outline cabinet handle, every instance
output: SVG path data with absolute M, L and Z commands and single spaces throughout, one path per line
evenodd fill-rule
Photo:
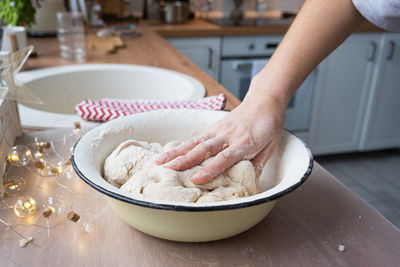
M 252 67 L 252 62 L 233 62 L 232 67 L 235 70 L 241 70 L 248 69 Z
M 211 47 L 208 47 L 209 54 L 208 61 L 208 66 L 207 64 L 208 69 L 212 69 L 213 65 L 213 51 Z
M 375 57 L 377 46 L 375 42 L 370 42 L 370 48 L 368 56 L 368 61 L 373 61 Z
M 266 43 L 265 48 L 266 49 L 276 49 L 278 47 L 278 43 Z
M 388 60 L 392 60 L 394 55 L 396 44 L 394 41 L 390 41 L 389 44 L 389 49 L 386 59 Z

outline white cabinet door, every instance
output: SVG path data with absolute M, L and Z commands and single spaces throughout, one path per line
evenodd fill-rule
M 203 38 L 168 38 L 167 41 L 171 43 L 174 47 L 187 57 L 209 75 L 217 81 L 219 77 L 220 51 L 220 37 L 205 37 Z
M 321 63 L 318 69 L 311 123 L 309 139 L 310 147 L 314 154 L 321 154 L 354 151 L 359 149 L 361 133 L 366 111 L 366 105 L 373 76 L 376 59 L 376 55 L 379 50 L 381 34 L 353 34 L 338 48 L 326 59 Z
M 375 79 L 375 85 L 371 93 L 369 104 L 369 108 L 365 125 L 365 133 L 362 142 L 361 149 L 365 150 L 400 147 L 400 34 L 390 34 L 388 33 L 383 36 L 382 43 L 383 48 L 379 58 L 377 73 Z

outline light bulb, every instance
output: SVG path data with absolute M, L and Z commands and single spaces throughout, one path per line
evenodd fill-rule
M 51 170 L 51 173 L 55 175 L 59 175 L 63 173 L 63 167 L 61 166 L 55 166 L 57 167 L 53 167 Z
M 75 129 L 74 130 L 78 132 L 79 131 L 81 130 L 81 126 L 80 122 L 76 122 L 74 123 Z
M 56 175 L 52 172 L 52 169 L 56 166 L 50 161 L 48 161 L 43 159 L 39 159 L 34 161 L 33 164 L 30 165 L 30 169 L 34 172 L 38 174 L 43 177 L 47 177 Z
M 46 167 L 45 162 L 42 160 L 36 160 L 34 163 L 34 167 L 37 169 L 42 170 Z
M 24 191 L 26 182 L 25 181 L 23 177 L 18 176 L 14 176 L 7 178 L 4 185 L 4 192 L 11 196 L 16 196 L 22 192 Z
M 46 211 L 42 214 L 46 217 L 53 215 L 51 214 L 60 215 L 65 212 L 65 203 L 62 198 L 61 198 L 57 196 L 49 196 L 46 201 L 43 205 L 43 207 L 45 210 Z
M 9 152 L 7 158 L 7 160 L 11 165 L 16 166 L 24 166 L 28 165 L 32 158 L 32 155 L 31 151 L 27 146 L 23 145 L 17 145 L 13 147 L 12 147 Z
M 33 145 L 38 148 L 39 148 L 44 141 L 43 142 L 42 138 L 38 137 L 34 137 L 34 140 Z
M 43 149 L 44 148 L 38 147 L 40 148 L 35 148 L 33 151 L 33 155 L 36 159 L 40 159 L 46 154 Z
M 20 199 L 19 197 L 14 206 L 14 212 L 18 217 L 25 218 L 33 215 L 36 211 L 36 201 L 31 197 L 21 197 Z
M 51 145 L 50 142 L 46 142 L 46 141 L 38 137 L 36 137 L 35 136 L 33 145 L 37 148 L 40 149 L 38 148 L 46 149 L 50 149 Z

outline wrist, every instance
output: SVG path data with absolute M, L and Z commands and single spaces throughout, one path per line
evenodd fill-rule
M 286 110 L 286 107 L 292 95 L 291 91 L 290 91 L 286 85 L 280 82 L 275 82 L 271 79 L 265 74 L 260 75 L 261 73 L 253 78 L 250 85 L 249 90 L 245 97 L 243 101 L 245 103 L 250 103 L 253 105 L 268 106 L 272 106 L 281 110 Z

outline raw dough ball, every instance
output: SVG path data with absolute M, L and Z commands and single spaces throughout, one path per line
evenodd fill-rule
M 150 143 L 132 140 L 129 140 L 122 143 L 113 151 L 111 155 L 107 157 L 104 166 L 104 173 L 106 180 L 115 185 L 121 185 L 125 183 L 129 178 L 131 176 L 146 166 L 153 158 L 164 151 L 161 145 L 157 143 Z
M 120 189 L 130 193 L 134 196 L 142 196 L 146 198 L 182 202 L 212 202 L 233 199 L 257 194 L 259 191 L 252 162 L 245 160 L 241 161 L 233 166 L 210 182 L 202 185 L 196 185 L 191 182 L 190 177 L 202 166 L 196 166 L 191 169 L 179 172 L 159 166 L 155 165 L 154 161 L 156 156 L 179 145 L 182 142 L 174 141 L 168 143 L 163 147 L 157 143 L 150 143 L 132 140 L 128 140 L 120 144 L 107 158 L 104 165 L 104 169 L 105 179 L 114 185 L 118 186 L 122 185 Z M 212 159 L 207 159 L 202 165 L 206 163 Z

